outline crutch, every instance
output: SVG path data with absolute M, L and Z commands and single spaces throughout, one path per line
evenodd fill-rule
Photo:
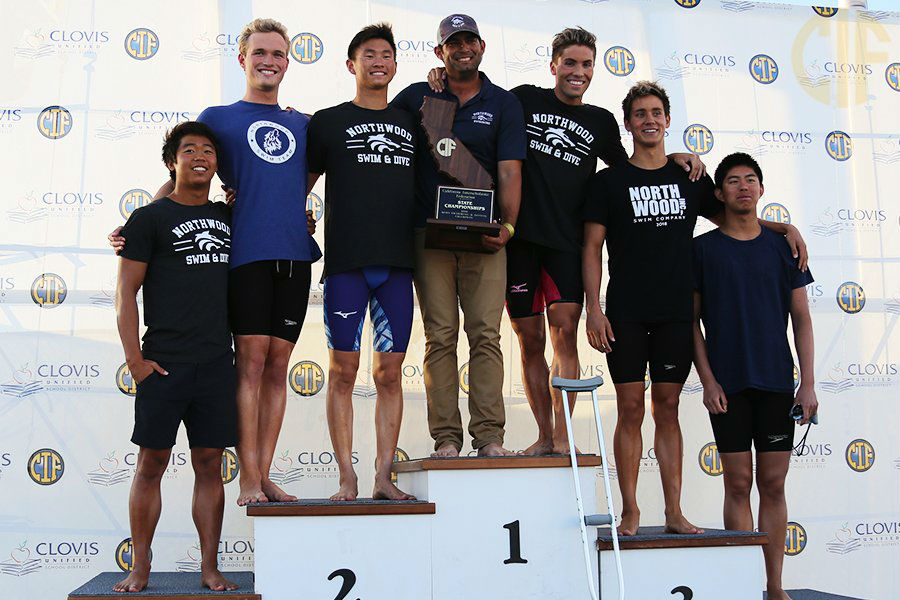
M 603 384 L 603 378 L 599 376 L 587 380 L 569 379 L 553 377 L 551 385 L 564 393 L 564 411 L 574 483 L 576 499 L 583 545 L 585 563 L 591 597 L 595 600 L 599 600 L 594 584 L 590 556 L 593 546 L 588 540 L 586 526 L 610 525 L 615 560 L 617 569 L 619 600 L 624 600 L 625 596 L 624 580 L 616 524 L 616 518 L 612 499 L 605 447 L 597 394 L 597 388 Z M 608 514 L 599 514 L 585 515 L 581 493 L 580 480 L 578 476 L 576 455 L 572 425 L 568 407 L 568 393 L 587 392 L 591 393 L 602 464 L 602 469 L 607 502 Z

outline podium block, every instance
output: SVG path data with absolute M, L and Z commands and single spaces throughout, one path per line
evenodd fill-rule
M 395 463 L 399 488 L 438 505 L 438 510 L 431 521 L 430 556 L 433 600 L 457 600 L 464 598 L 560 599 L 587 598 L 588 591 L 580 530 L 569 457 L 522 457 L 423 459 Z M 578 458 L 584 503 L 590 513 L 596 506 L 596 467 L 601 463 L 597 456 L 585 455 Z M 597 575 L 595 559 L 592 577 Z
M 761 546 L 767 543 L 769 537 L 764 533 L 708 529 L 702 535 L 680 535 L 664 533 L 664 527 L 640 527 L 638 535 L 619 538 L 627 598 L 672 598 L 676 600 L 711 598 L 727 598 L 731 600 L 759 600 L 765 587 L 765 574 Z M 598 531 L 600 598 L 618 598 L 618 593 L 615 562 L 609 528 Z
M 255 504 L 247 507 L 247 514 L 254 518 L 256 591 L 266 600 L 295 600 L 300 597 L 314 600 L 390 598 L 400 600 L 421 600 L 431 598 L 431 520 L 435 512 L 435 504 L 417 501 L 398 502 L 371 500 L 348 502 L 333 502 L 326 500 L 305 500 L 300 502 Z
M 214 597 L 223 597 L 227 600 L 261 600 L 260 595 L 254 592 L 254 577 L 252 572 L 222 572 L 226 577 L 240 587 L 233 591 L 214 592 L 201 586 L 201 573 L 151 572 L 148 585 L 144 591 L 135 593 L 121 593 L 112 591 L 113 585 L 124 578 L 125 574 L 121 572 L 105 572 L 96 576 L 69 594 L 67 600 L 119 600 L 141 598 L 151 598 L 155 600 L 208 600 Z

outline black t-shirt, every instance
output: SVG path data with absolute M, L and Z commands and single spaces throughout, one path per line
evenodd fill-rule
M 231 336 L 227 316 L 227 293 L 228 269 L 231 240 L 231 211 L 224 203 L 211 203 L 199 206 L 186 206 L 164 197 L 134 211 L 120 233 L 128 240 L 119 256 L 148 264 L 143 285 L 144 323 L 147 329 L 143 337 L 143 356 L 148 359 L 181 362 L 208 362 L 231 351 Z
M 784 237 L 763 227 L 758 237 L 750 240 L 737 240 L 716 229 L 696 238 L 693 243 L 693 258 L 696 289 L 701 293 L 701 317 L 703 321 L 710 364 L 714 375 L 726 394 L 737 393 L 749 388 L 788 393 L 793 391 L 793 362 L 786 332 L 793 290 L 813 283 L 811 272 L 801 272 Z
M 579 252 L 583 235 L 583 204 L 588 181 L 595 172 L 598 157 L 611 167 L 627 161 L 627 153 L 622 145 L 618 126 L 612 113 L 603 108 L 591 105 L 570 106 L 560 101 L 552 90 L 529 85 L 523 85 L 510 90 L 521 102 L 524 110 L 528 143 L 528 157 L 524 165 L 522 202 L 516 228 L 517 237 L 558 250 Z
M 417 141 L 417 124 L 409 113 L 391 106 L 383 110 L 369 110 L 347 102 L 315 113 L 309 125 L 307 142 L 309 170 L 315 173 L 326 173 L 325 204 L 325 276 L 373 265 L 412 268 L 415 209 L 415 156 Z
M 646 171 L 627 162 L 619 166 L 604 169 L 592 177 L 585 206 L 585 220 L 605 225 L 609 260 L 609 280 L 606 297 L 606 313 L 611 319 L 648 322 L 692 321 L 692 291 L 693 287 L 691 243 L 697 216 L 713 216 L 721 210 L 721 205 L 713 194 L 714 184 L 708 176 L 691 183 L 686 172 L 670 159 L 663 168 Z

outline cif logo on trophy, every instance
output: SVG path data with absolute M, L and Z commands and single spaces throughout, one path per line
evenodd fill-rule
M 52 140 L 59 139 L 67 135 L 71 131 L 73 124 L 71 113 L 65 108 L 61 106 L 56 105 L 46 107 L 38 114 L 37 121 L 37 127 L 39 132 L 45 137 Z
M 67 296 L 67 287 L 65 282 L 61 276 L 53 273 L 43 273 L 34 280 L 31 287 L 31 297 L 34 303 L 38 305 L 42 308 L 54 308 L 63 303 Z
M 787 524 L 784 552 L 785 556 L 796 556 L 804 550 L 807 544 L 807 535 L 803 526 L 796 522 L 790 521 Z
M 777 78 L 779 73 L 779 69 L 776 61 L 767 55 L 763 54 L 759 54 L 750 59 L 749 65 L 749 70 L 752 77 L 755 81 L 764 84 L 772 84 Z
M 784 205 L 777 203 L 769 203 L 760 211 L 760 218 L 764 220 L 772 222 L 790 224 L 791 220 L 790 213 Z
M 632 52 L 626 48 L 621 46 L 613 46 L 606 51 L 603 58 L 604 64 L 609 72 L 614 75 L 619 77 L 623 77 L 632 73 L 635 67 L 635 58 Z
M 717 476 L 722 475 L 723 471 L 722 463 L 715 442 L 711 442 L 704 445 L 699 452 L 698 459 L 701 470 L 708 475 L 713 476 Z
M 221 474 L 223 484 L 228 484 L 236 478 L 240 470 L 238 458 L 232 450 L 226 448 L 223 452 Z
M 291 389 L 296 393 L 302 396 L 307 397 L 313 396 L 323 389 L 325 379 L 323 370 L 318 364 L 312 361 L 304 360 L 294 365 L 289 374 L 289 381 Z
M 60 480 L 64 473 L 65 469 L 65 465 L 62 456 L 55 450 L 48 448 L 42 448 L 34 452 L 30 457 L 27 463 L 27 469 L 29 477 L 36 483 L 44 486 L 51 485 Z
M 438 186 L 434 217 L 427 219 L 425 244 L 427 248 L 459 251 L 490 252 L 481 242 L 481 235 L 498 237 L 502 226 L 494 220 L 494 182 L 492 177 L 455 135 L 452 130 L 456 108 L 456 103 L 432 97 L 426 97 L 420 110 L 422 124 L 434 159 L 440 173 L 455 181 L 459 186 Z
M 837 130 L 829 133 L 826 138 L 825 143 L 826 151 L 830 157 L 837 161 L 847 161 L 852 155 L 852 141 L 850 135 L 841 131 Z
M 146 205 L 152 201 L 153 197 L 148 191 L 138 188 L 126 191 L 121 197 L 119 203 L 119 210 L 122 217 L 127 220 L 136 209 Z
M 154 32 L 146 28 L 138 28 L 133 30 L 126 35 L 124 45 L 126 53 L 132 58 L 136 60 L 147 60 L 154 57 L 158 51 L 159 47 L 159 38 Z
M 889 87 L 895 91 L 900 92 L 900 63 L 893 63 L 888 65 L 885 71 L 885 79 Z
M 873 445 L 866 440 L 861 438 L 851 441 L 846 450 L 845 454 L 846 462 L 851 469 L 856 472 L 865 472 L 872 468 L 875 458 L 875 453 Z
M 845 313 L 854 314 L 861 312 L 865 306 L 866 298 L 864 290 L 860 284 L 852 281 L 848 281 L 840 285 L 836 294 L 836 300 L 838 305 Z
M 131 397 L 136 396 L 137 384 L 132 376 L 126 362 L 122 363 L 116 373 L 116 384 L 120 392 Z
M 683 137 L 683 141 L 686 148 L 699 155 L 706 154 L 712 150 L 714 143 L 714 137 L 710 129 L 704 125 L 700 124 L 691 124 L 684 130 Z
M 290 48 L 290 55 L 298 62 L 302 64 L 310 64 L 314 63 L 320 59 L 324 51 L 324 47 L 320 38 L 314 34 L 307 32 L 296 35 L 291 41 Z

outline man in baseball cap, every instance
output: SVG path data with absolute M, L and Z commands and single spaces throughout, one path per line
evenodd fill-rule
M 472 33 L 481 38 L 477 24 L 473 18 L 467 15 L 461 14 L 454 14 L 446 17 L 442 20 L 439 26 L 437 36 L 437 41 L 439 46 L 443 46 L 451 36 L 457 33 L 464 32 Z

